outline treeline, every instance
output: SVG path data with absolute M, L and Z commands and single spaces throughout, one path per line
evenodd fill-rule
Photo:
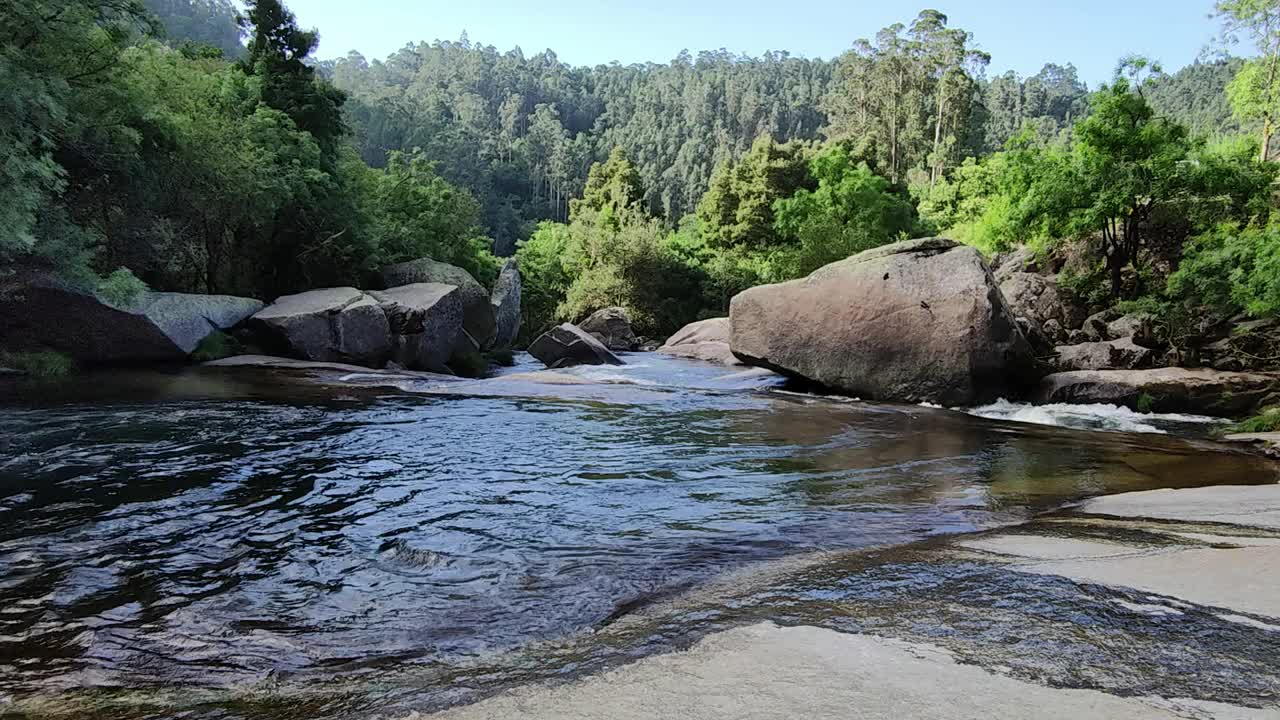
M 50 270 L 89 287 L 107 278 L 106 291 L 122 298 L 146 284 L 159 289 L 250 295 L 267 298 L 308 287 L 353 283 L 380 264 L 429 255 L 466 267 L 483 280 L 496 272 L 479 205 L 470 194 L 445 182 L 419 153 L 391 153 L 373 170 L 355 152 L 344 110 L 346 95 L 317 73 L 309 58 L 317 43 L 316 33 L 302 30 L 278 0 L 250 0 L 232 33 L 210 31 L 236 16 L 226 0 L 147 0 L 34 0 L 4 4 L 0 24 L 0 216 L 0 271 L 4 276 Z M 222 51 L 244 39 L 234 59 Z M 161 11 L 169 33 L 148 9 Z
M 55 267 L 90 284 L 105 276 L 121 286 L 270 296 L 307 287 L 354 283 L 380 264 L 426 256 L 465 267 L 484 282 L 494 276 L 497 252 L 519 254 L 526 277 L 526 333 L 612 304 L 630 307 L 643 334 L 661 335 L 696 317 L 723 312 L 731 295 L 751 285 L 796 277 L 859 250 L 907 236 L 944 232 L 993 252 L 1023 244 L 1074 257 L 1065 275 L 1073 287 L 1099 304 L 1123 301 L 1189 308 L 1212 302 L 1218 312 L 1271 312 L 1262 249 L 1271 235 L 1275 59 L 1267 6 L 1223 1 L 1217 10 L 1235 34 L 1252 34 L 1262 58 L 1195 65 L 1170 76 L 1141 56 L 1122 59 L 1115 81 L 1091 94 L 1071 65 L 1047 65 L 1033 77 L 987 76 L 988 57 L 936 10 L 884 29 L 830 62 L 772 53 L 756 59 L 711 51 L 661 64 L 572 67 L 547 52 L 529 56 L 462 41 L 412 44 L 382 62 L 351 55 L 335 62 L 315 62 L 316 34 L 300 28 L 278 0 L 249 2 L 241 18 L 226 0 L 39 0 L 5 5 L 0 24 L 0 140 L 6 144 L 0 215 L 14 231 L 0 239 L 4 267 Z M 1226 286 L 1207 280 L 1208 267 L 1226 274 Z

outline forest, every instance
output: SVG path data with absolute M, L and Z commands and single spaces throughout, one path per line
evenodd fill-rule
M 11 231 L 0 237 L 0 286 L 27 271 L 51 271 L 112 297 L 126 298 L 144 288 L 271 297 L 305 288 L 362 283 L 367 274 L 388 263 L 428 256 L 463 267 L 487 285 L 496 276 L 500 256 L 517 255 L 525 280 L 525 334 L 616 304 L 630 309 L 638 332 L 660 337 L 695 319 L 723 314 L 732 295 L 752 285 L 800 277 L 825 264 L 895 239 L 942 234 L 994 254 L 1024 245 L 1063 264 L 1064 283 L 1094 306 L 1141 305 L 1174 326 L 1243 314 L 1262 317 L 1280 313 L 1280 221 L 1275 220 L 1274 122 L 1280 98 L 1280 5 L 1252 0 L 1221 0 L 1210 9 L 1222 30 L 1222 55 L 1167 74 L 1155 60 L 1118 51 L 1115 78 L 1088 89 L 1069 62 L 1049 63 L 1033 76 L 988 75 L 989 57 L 970 34 L 933 9 L 870 34 L 834 60 L 687 51 L 668 63 L 573 67 L 547 51 L 530 56 L 461 40 L 411 43 L 384 60 L 315 58 L 319 31 L 302 28 L 280 0 L 249 0 L 241 11 L 228 0 L 4 0 L 0 5 L 0 218 Z M 1232 40 L 1245 40 L 1258 57 L 1229 57 Z

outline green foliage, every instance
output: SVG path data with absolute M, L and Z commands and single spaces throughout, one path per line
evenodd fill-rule
M 1144 413 L 1148 413 L 1152 412 L 1155 404 L 1155 397 L 1144 391 L 1139 394 L 1135 404 L 1137 411 Z
M 873 173 L 865 162 L 856 162 L 843 146 L 836 145 L 816 154 L 810 162 L 810 173 L 817 182 L 815 190 L 799 189 L 790 197 L 775 201 L 776 228 L 780 237 L 795 242 L 796 248 L 787 254 L 785 273 L 794 277 L 803 276 L 826 264 L 909 235 L 915 225 L 915 210 L 911 203 L 890 188 L 888 180 Z
M 24 352 L 6 352 L 0 351 L 0 366 L 10 367 L 37 378 L 55 378 L 65 376 L 75 372 L 76 366 L 71 358 L 61 353 L 50 351 Z
M 216 330 L 201 340 L 191 355 L 192 360 L 199 362 L 208 362 L 238 355 L 243 354 L 244 349 L 241 343 L 235 338 L 223 332 Z
M 1280 226 L 1270 223 L 1263 227 L 1241 227 L 1227 223 L 1195 238 L 1188 246 L 1181 267 L 1169 279 L 1169 293 L 1175 297 L 1225 316 L 1244 311 L 1256 317 L 1272 316 L 1280 312 Z
M 240 42 L 242 34 L 237 21 L 238 14 L 235 4 L 230 0 L 143 0 L 146 9 L 159 20 L 164 29 L 164 38 L 176 47 L 202 46 L 214 49 L 222 56 L 230 58 L 240 57 L 244 50 Z
M 115 270 L 100 282 L 96 289 L 98 295 L 109 303 L 116 306 L 128 306 L 149 289 L 146 283 L 139 279 L 127 268 L 122 267 Z
M 808 146 L 797 142 L 779 144 L 767 135 L 756 139 L 750 150 L 740 161 L 722 163 L 713 173 L 709 189 L 698 204 L 697 215 L 703 237 L 713 247 L 726 248 L 737 246 L 762 247 L 776 244 L 780 241 L 775 224 L 775 203 L 812 184 L 808 166 Z
M 1226 431 L 1232 433 L 1269 433 L 1280 432 L 1280 407 L 1272 406 L 1263 409 L 1261 413 L 1233 424 Z
M 371 207 L 367 210 L 372 219 L 370 226 L 378 264 L 389 264 L 427 257 L 461 267 L 486 285 L 491 285 L 501 267 L 490 251 L 491 241 L 482 234 L 480 206 L 470 193 L 449 184 L 435 172 L 434 164 L 417 151 L 408 155 L 393 151 L 384 172 L 374 174 Z

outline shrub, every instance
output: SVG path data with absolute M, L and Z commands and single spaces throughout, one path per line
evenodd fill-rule
M 44 378 L 52 378 L 65 376 L 74 372 L 76 368 L 74 361 L 67 355 L 51 351 L 38 351 L 36 352 L 0 352 L 0 365 L 11 367 L 35 377 Z
M 128 268 L 122 266 L 100 281 L 97 287 L 97 294 L 112 305 L 122 306 L 131 304 L 143 293 L 149 290 L 147 285 L 133 274 Z
M 1271 406 L 1263 409 L 1260 414 L 1236 423 L 1229 428 L 1228 432 L 1241 433 L 1259 433 L 1280 431 L 1280 406 Z
M 192 353 L 191 358 L 197 362 L 208 362 L 238 355 L 244 353 L 244 348 L 238 340 L 231 336 L 220 331 L 214 331 L 204 338 Z

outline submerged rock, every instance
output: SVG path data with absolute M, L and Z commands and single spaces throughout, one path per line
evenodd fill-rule
M 579 325 L 582 330 L 593 335 L 606 347 L 613 351 L 632 351 L 638 346 L 638 340 L 632 328 L 630 316 L 626 309 L 621 307 L 608 307 L 593 313 Z
M 12 349 L 51 349 L 67 354 L 78 363 L 86 365 L 181 361 L 186 359 L 207 336 L 216 331 L 232 329 L 263 308 L 263 302 L 253 299 L 230 296 L 156 292 L 143 292 L 127 303 L 113 303 L 98 295 L 46 277 L 33 280 L 5 294 L 0 302 L 0 346 Z
M 420 283 L 430 283 L 452 285 L 459 289 L 464 311 L 464 327 L 482 350 L 489 349 L 495 341 L 497 326 L 489 292 L 472 276 L 464 269 L 428 258 L 423 258 L 386 267 L 379 272 L 384 288 Z
M 1280 374 L 1227 372 L 1205 369 L 1161 368 L 1146 370 L 1086 370 L 1055 373 L 1043 378 L 1033 397 L 1036 403 L 1101 403 L 1124 406 L 1137 410 L 1167 413 L 1185 413 L 1229 417 L 1250 415 L 1280 400 Z
M 417 283 L 380 291 L 373 291 L 369 293 L 379 304 L 386 316 L 391 336 L 391 359 L 404 368 L 437 372 L 449 372 L 447 364 L 452 357 L 463 333 L 463 306 L 460 292 L 456 286 L 430 283 Z
M 522 316 L 521 309 L 522 279 L 516 258 L 509 258 L 505 263 L 491 293 L 490 302 L 496 325 L 493 349 L 508 349 L 513 348 L 520 332 Z
M 1016 324 L 993 277 L 977 250 L 938 237 L 886 245 L 829 265 L 800 280 L 752 288 L 734 297 L 731 303 L 732 351 L 739 359 L 856 396 L 871 399 L 965 405 L 1016 395 L 1040 375 L 1031 347 Z
M 593 336 L 572 324 L 565 323 L 539 336 L 529 348 L 530 353 L 549 368 L 559 368 L 577 365 L 623 365 L 623 362 Z
M 374 298 L 354 288 L 341 287 L 315 290 L 279 298 L 275 303 L 254 315 L 250 322 L 266 343 L 286 355 L 304 360 L 344 362 L 371 367 L 381 367 L 389 357 L 392 349 L 390 329 L 386 314 Z
M 698 321 L 687 325 L 669 338 L 657 351 L 667 355 L 702 360 L 727 365 L 742 365 L 730 349 L 731 327 L 729 317 Z

